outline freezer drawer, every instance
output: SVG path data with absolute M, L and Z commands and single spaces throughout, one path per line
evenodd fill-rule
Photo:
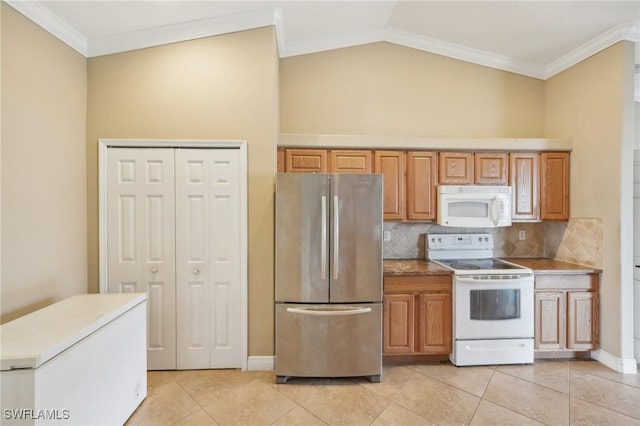
M 276 303 L 276 380 L 283 384 L 289 376 L 306 377 L 343 377 L 368 376 L 373 381 L 380 381 L 382 366 L 382 303 L 369 303 L 342 305 L 309 305 Z

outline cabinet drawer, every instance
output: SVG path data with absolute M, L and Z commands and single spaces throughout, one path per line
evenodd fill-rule
M 535 290 L 550 290 L 561 289 L 570 290 L 574 289 L 598 291 L 599 283 L 599 274 L 535 274 Z
M 395 277 L 385 277 L 383 282 L 384 286 L 384 293 L 415 293 L 427 291 L 428 292 L 451 292 L 451 275 L 430 275 L 428 276 L 417 276 Z

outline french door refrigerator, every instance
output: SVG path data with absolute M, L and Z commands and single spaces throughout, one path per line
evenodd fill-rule
M 368 376 L 371 381 L 380 381 L 382 366 L 382 176 L 373 174 L 291 174 L 277 174 L 276 187 L 276 354 L 275 361 L 276 381 L 283 384 L 291 377 L 339 377 Z

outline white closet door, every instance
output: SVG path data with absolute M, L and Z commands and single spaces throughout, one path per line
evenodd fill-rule
M 236 368 L 241 366 L 240 317 L 240 188 L 239 149 L 181 149 L 176 151 L 176 226 L 177 314 L 178 336 L 177 364 L 179 369 L 222 368 Z
M 175 260 L 175 224 L 174 155 L 172 149 L 151 149 L 109 148 L 107 156 L 107 168 L 108 286 L 108 292 L 148 292 L 148 331 L 147 335 L 148 353 L 148 369 L 176 369 Z

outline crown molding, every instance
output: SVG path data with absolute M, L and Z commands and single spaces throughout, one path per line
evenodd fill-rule
M 543 78 L 545 80 L 567 69 L 622 40 L 627 40 L 636 42 L 640 41 L 640 32 L 639 23 L 633 24 L 625 24 L 617 26 L 575 49 L 566 55 L 547 65 Z
M 573 66 L 583 60 L 622 40 L 627 40 L 640 43 L 640 21 L 630 24 L 620 25 L 606 32 L 559 59 L 547 65 L 532 64 L 512 58 L 391 28 L 358 30 L 296 42 L 288 40 L 282 15 L 279 9 L 271 7 L 225 16 L 154 28 L 123 34 L 89 40 L 37 1 L 1 0 L 86 57 L 94 57 L 166 44 L 274 25 L 278 42 L 279 57 L 283 58 L 376 42 L 385 41 L 488 67 L 545 80 Z
M 87 38 L 70 26 L 47 8 L 37 1 L 1 0 L 29 19 L 84 56 L 87 57 Z
M 279 56 L 283 58 L 349 47 L 371 43 L 375 42 L 384 41 L 384 30 L 372 29 L 366 29 L 350 32 L 345 32 L 327 37 L 323 37 L 306 40 L 302 42 L 292 43 L 285 39 L 285 34 L 281 32 L 278 39 Z
M 386 41 L 429 52 L 476 64 L 524 75 L 535 78 L 542 79 L 544 75 L 544 68 L 535 64 L 519 61 L 507 56 L 499 55 L 476 49 L 427 37 L 414 34 L 391 28 L 385 29 L 385 41 Z
M 274 25 L 275 23 L 274 9 L 269 6 L 263 9 L 239 13 L 229 16 L 225 16 L 160 27 L 90 40 L 87 57 L 93 57 L 117 53 L 177 42 L 247 30 Z

